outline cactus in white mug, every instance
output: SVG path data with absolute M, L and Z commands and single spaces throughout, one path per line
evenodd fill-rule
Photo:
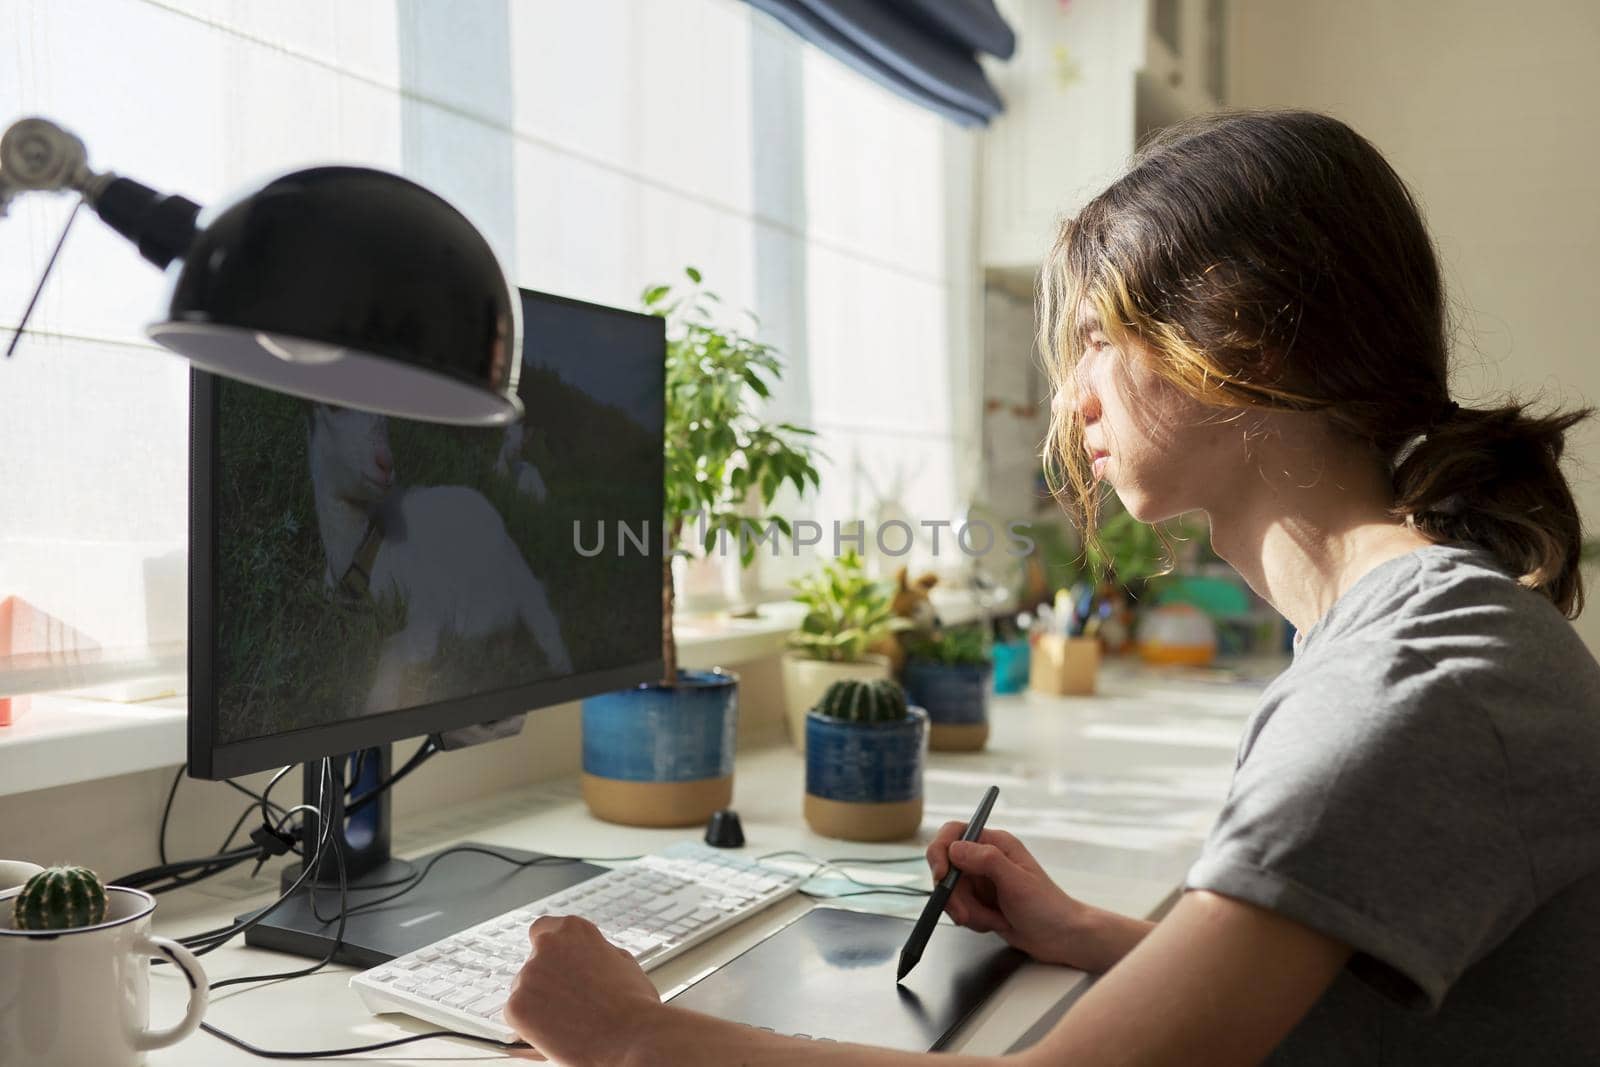
M 57 866 L 45 869 L 29 878 L 13 902 L 13 916 L 16 929 L 33 931 L 60 930 L 95 925 L 103 921 L 106 910 L 106 891 L 95 871 L 79 866 Z

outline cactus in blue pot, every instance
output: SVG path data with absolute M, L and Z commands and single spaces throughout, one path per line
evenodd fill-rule
M 928 716 L 924 709 L 909 705 L 904 688 L 892 680 L 848 680 L 834 682 L 806 717 L 806 771 L 805 818 L 812 830 L 825 836 L 858 841 L 900 840 L 916 835 L 923 812 L 922 782 L 928 739 Z
M 814 709 L 821 715 L 850 722 L 885 722 L 903 720 L 907 714 L 907 702 L 905 690 L 894 681 L 885 679 L 860 680 L 847 679 L 834 682 L 827 690 Z

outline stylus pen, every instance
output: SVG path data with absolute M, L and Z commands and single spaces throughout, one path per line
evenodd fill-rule
M 961 873 L 952 862 L 945 877 L 935 886 L 900 955 L 897 974 L 897 982 L 904 979 L 918 963 L 929 938 Z M 976 841 L 982 832 L 999 791 L 997 786 L 990 786 L 983 796 L 962 837 L 962 841 Z

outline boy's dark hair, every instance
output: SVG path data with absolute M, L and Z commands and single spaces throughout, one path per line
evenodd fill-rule
M 1063 224 L 1039 280 L 1041 347 L 1057 386 L 1071 392 L 1073 369 L 1083 351 L 1079 309 L 1093 308 L 1110 340 L 1132 336 L 1156 355 L 1156 371 L 1188 395 L 1218 407 L 1320 411 L 1358 447 L 1371 448 L 1393 471 L 1392 515 L 1437 542 L 1471 541 L 1490 550 L 1528 586 L 1545 594 L 1570 618 L 1583 607 L 1578 510 L 1560 464 L 1565 433 L 1592 409 L 1537 414 L 1518 401 L 1485 408 L 1462 408 L 1450 396 L 1448 317 L 1436 254 L 1415 200 L 1375 146 L 1333 117 L 1298 110 L 1215 113 L 1169 127 L 1139 151 L 1128 172 Z M 1055 405 L 1047 457 L 1063 500 L 1092 532 L 1097 506 L 1074 405 Z

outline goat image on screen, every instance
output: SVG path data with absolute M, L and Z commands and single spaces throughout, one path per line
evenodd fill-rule
M 495 691 L 654 657 L 659 651 L 659 557 L 636 552 L 581 556 L 574 545 L 574 525 L 658 529 L 661 512 L 661 400 L 658 369 L 624 365 L 641 358 L 640 344 L 596 334 L 596 318 L 574 318 L 565 336 L 559 307 L 548 321 L 527 324 L 519 391 L 526 417 L 506 429 L 444 427 L 311 403 L 227 380 L 217 383 L 216 547 L 218 740 L 232 742 Z

